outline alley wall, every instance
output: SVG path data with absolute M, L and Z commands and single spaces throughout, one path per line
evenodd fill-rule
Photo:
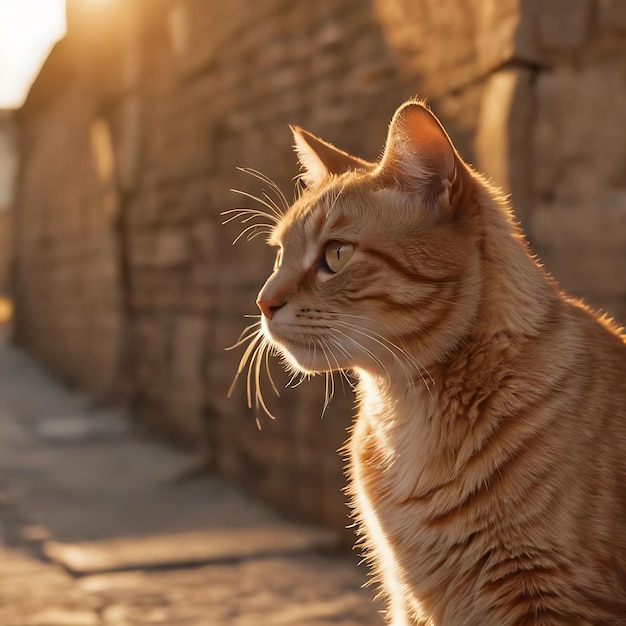
M 102 397 L 127 403 L 141 428 L 177 443 L 202 449 L 214 467 L 289 514 L 341 528 L 346 525 L 340 448 L 351 420 L 353 397 L 346 383 L 322 419 L 323 381 L 309 381 L 275 399 L 267 380 L 263 383 L 276 421 L 246 407 L 245 379 L 225 398 L 243 350 L 226 351 L 256 312 L 255 296 L 271 268 L 274 254 L 259 238 L 230 245 L 240 230 L 223 223 L 222 211 L 255 203 L 230 191 L 231 187 L 262 197 L 270 186 L 236 168 L 254 168 L 271 178 L 291 200 L 297 171 L 288 124 L 297 124 L 348 151 L 373 161 L 379 156 L 392 112 L 409 96 L 426 97 L 463 156 L 509 194 L 536 253 L 563 286 L 624 322 L 626 318 L 626 147 L 622 133 L 626 110 L 626 13 L 620 0 L 529 1 L 515 0 L 454 0 L 443 4 L 427 0 L 335 0 L 207 2 L 203 0 L 112 1 L 100 4 L 68 1 L 68 35 L 53 51 L 19 115 L 24 137 L 16 247 L 18 340 L 69 382 Z

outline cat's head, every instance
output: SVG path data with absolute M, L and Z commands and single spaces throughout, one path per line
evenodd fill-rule
M 376 165 L 349 155 L 298 128 L 292 128 L 306 189 L 275 226 L 269 240 L 278 249 L 274 269 L 258 296 L 264 336 L 297 368 L 308 373 L 341 369 L 360 370 L 376 376 L 398 373 L 417 378 L 424 367 L 441 358 L 467 331 L 477 308 L 479 223 L 472 201 L 472 175 L 460 159 L 441 124 L 422 103 L 411 100 L 398 109 L 391 123 L 382 158 Z

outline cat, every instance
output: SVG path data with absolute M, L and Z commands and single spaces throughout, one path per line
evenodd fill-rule
M 392 119 L 382 157 L 376 164 L 350 155 L 295 126 L 292 130 L 306 188 L 284 213 L 273 203 L 268 242 L 279 249 L 274 269 L 257 297 L 262 319 L 241 364 L 256 361 L 257 379 L 264 352 L 271 347 L 282 354 L 289 366 L 306 373 L 348 370 L 356 376 L 358 412 L 346 446 L 350 497 L 366 556 L 388 606 L 386 621 L 394 626 L 460 626 L 626 624 L 626 342 L 617 325 L 564 294 L 532 255 L 505 199 L 461 159 L 440 122 L 422 101 L 412 99 L 401 106 Z M 268 410 L 257 388 L 257 400 Z

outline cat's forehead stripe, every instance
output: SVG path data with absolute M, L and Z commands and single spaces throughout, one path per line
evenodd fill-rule
M 304 225 L 307 241 L 318 236 L 322 229 L 325 221 L 325 211 L 321 205 L 321 203 L 314 205 L 308 213 Z
M 338 228 L 344 227 L 350 223 L 349 217 L 337 202 L 338 194 L 320 196 L 314 203 L 294 206 L 292 212 L 274 232 L 270 242 L 275 245 L 282 245 L 286 238 L 294 239 L 300 239 L 301 250 L 307 248 L 309 243 L 314 242 L 319 243 L 318 240 L 322 232 L 328 233 Z
M 311 208 L 306 217 L 305 228 L 305 233 L 308 238 L 318 237 L 324 229 L 328 232 L 347 225 L 350 221 L 345 213 L 336 202 L 337 196 L 332 197 L 328 196 L 322 198 Z

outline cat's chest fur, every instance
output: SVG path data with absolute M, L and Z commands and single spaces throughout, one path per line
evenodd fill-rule
M 454 470 L 457 463 L 448 446 L 442 446 L 441 415 L 445 405 L 435 392 L 425 387 L 382 393 L 367 380 L 362 380 L 359 395 L 359 412 L 350 443 L 350 474 L 353 503 L 362 532 L 366 536 L 365 547 L 374 565 L 374 574 L 389 592 L 392 616 L 396 602 L 399 619 L 393 618 L 392 624 L 404 624 L 407 614 L 427 625 L 434 614 L 443 623 L 455 623 L 453 612 L 468 616 L 472 608 L 450 604 L 448 594 L 463 589 L 469 599 L 475 573 L 473 568 L 480 558 L 468 539 L 476 525 L 467 519 L 463 525 L 446 524 L 446 511 L 458 505 L 472 488 L 467 477 Z
M 406 393 L 392 401 L 366 380 L 362 380 L 359 396 L 359 412 L 350 443 L 350 473 L 353 502 L 363 534 L 367 537 L 366 549 L 376 566 L 375 576 L 390 590 L 392 605 L 394 596 L 406 598 L 406 589 L 412 587 L 416 564 L 424 563 L 428 549 L 421 536 L 424 509 L 413 505 L 413 494 L 427 488 L 429 459 L 432 454 L 433 434 L 431 425 L 437 403 L 427 393 Z M 406 613 L 407 606 L 398 607 L 398 613 Z M 411 568 L 403 566 L 404 560 L 411 563 Z M 417 577 L 424 580 L 423 575 Z
M 426 388 L 420 389 L 403 385 L 403 389 L 390 388 L 383 391 L 370 379 L 364 376 L 361 380 L 359 391 L 359 412 L 352 440 L 352 459 L 366 472 L 358 477 L 367 485 L 376 482 L 376 493 L 385 495 L 389 500 L 401 502 L 419 489 L 420 483 L 429 479 L 424 475 L 429 466 L 428 459 L 431 453 L 434 433 L 432 422 L 438 409 L 436 399 Z

